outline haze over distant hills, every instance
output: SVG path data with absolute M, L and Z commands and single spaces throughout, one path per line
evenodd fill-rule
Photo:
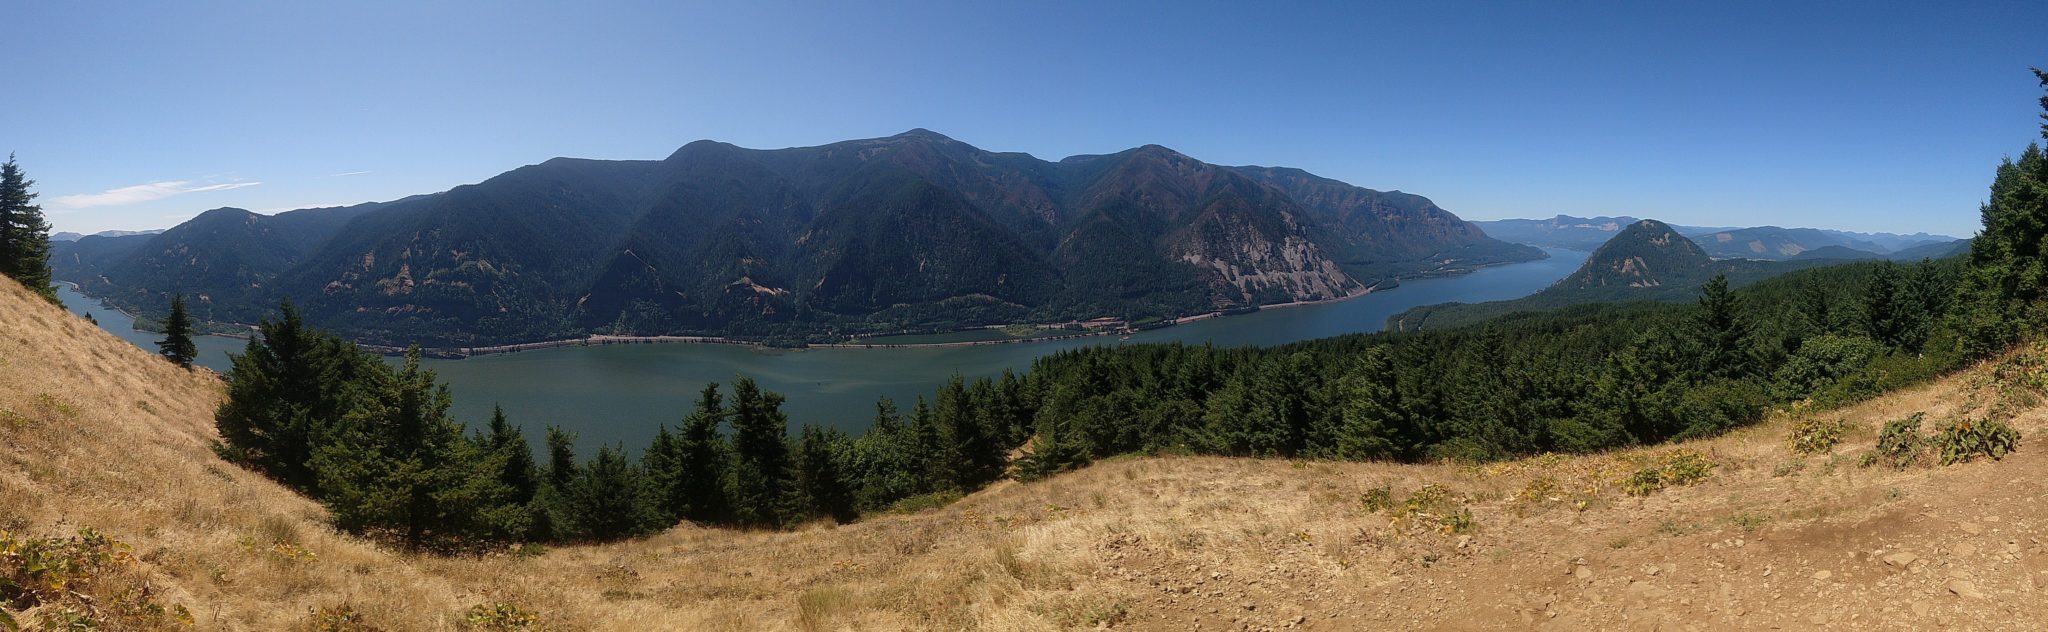
M 77 241 L 87 236 L 108 237 L 118 237 L 136 235 L 151 235 L 161 233 L 165 229 L 152 229 L 135 231 L 121 230 L 109 230 L 97 232 L 90 235 L 74 232 L 57 232 L 50 235 L 51 241 Z
M 1704 252 L 1716 259 L 1741 258 L 1767 260 L 1787 260 L 1797 258 L 1824 258 L 1843 259 L 1876 258 L 1917 259 L 1923 256 L 1940 257 L 1963 247 L 1958 238 L 1924 233 L 1905 235 L 1889 233 L 1866 233 L 1816 228 L 1784 228 L 1773 226 L 1742 228 L 1673 225 L 1675 231 L 1694 240 Z M 1626 216 L 1585 218 L 1559 215 L 1549 219 L 1508 219 L 1473 222 L 1489 234 L 1501 240 L 1538 246 L 1588 250 L 1606 242 L 1640 219 Z M 1806 253 L 1828 249 L 1818 255 Z
M 1286 167 L 1218 167 L 1156 145 L 1053 162 L 1018 153 L 988 152 L 930 131 L 914 130 L 896 136 L 780 150 L 754 150 L 712 141 L 692 142 L 664 160 L 614 161 L 557 158 L 450 191 L 389 202 L 261 215 L 238 209 L 211 210 L 157 236 L 85 237 L 56 247 L 56 276 L 130 310 L 157 314 L 173 292 L 194 295 L 197 316 L 215 322 L 252 323 L 288 297 L 315 323 L 370 342 L 458 345 L 530 341 L 588 334 L 718 334 L 774 340 L 840 339 L 848 334 L 1113 316 L 1138 321 L 1257 305 L 1344 297 L 1402 277 L 1450 273 L 1545 256 L 1536 248 L 1499 241 L 1419 195 L 1369 190 Z

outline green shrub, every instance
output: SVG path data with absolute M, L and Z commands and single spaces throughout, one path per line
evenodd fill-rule
M 965 497 L 959 492 L 951 489 L 903 498 L 890 505 L 887 511 L 891 513 L 912 513 L 946 506 Z
M 1804 399 L 1834 384 L 1842 378 L 1860 371 L 1885 352 L 1883 345 L 1863 336 L 1823 335 L 1804 341 L 1774 374 L 1773 385 L 1777 395 L 1784 400 Z
M 181 605 L 164 606 L 125 569 L 137 564 L 129 546 L 87 527 L 71 538 L 27 538 L 0 531 L 0 615 L 35 610 L 38 620 L 30 629 L 159 629 L 190 628 L 194 623 L 191 614 Z M 0 629 L 19 629 L 22 621 L 0 617 Z
M 1623 481 L 1623 487 L 1626 493 L 1633 496 L 1647 496 L 1664 488 L 1662 476 L 1658 468 L 1650 467 L 1641 469 L 1633 473 Z
M 1366 491 L 1361 498 L 1364 509 L 1369 513 L 1379 513 L 1393 508 L 1393 502 L 1391 492 L 1391 486 L 1380 486 Z
M 1673 412 L 1678 419 L 1683 420 L 1684 426 L 1675 438 L 1682 440 L 1715 436 L 1732 429 L 1759 421 L 1770 404 L 1770 398 L 1763 387 L 1754 382 L 1746 380 L 1721 380 L 1683 391 Z
M 1693 450 L 1682 449 L 1667 453 L 1650 465 L 1640 469 L 1625 478 L 1622 483 L 1625 492 L 1634 496 L 1647 496 L 1670 486 L 1689 485 L 1704 479 L 1711 474 L 1714 464 L 1703 455 Z
M 496 603 L 488 605 L 480 604 L 472 606 L 464 616 L 463 623 L 465 629 L 495 632 L 506 632 L 535 629 L 538 624 L 538 616 L 509 603 Z
M 1477 526 L 1469 509 L 1460 508 L 1455 511 L 1446 514 L 1440 517 L 1438 522 L 1443 533 L 1447 535 L 1454 535 L 1470 533 L 1476 530 Z
M 1966 462 L 1982 455 L 1998 460 L 2019 447 L 2020 433 L 2002 422 L 1986 419 L 1981 421 L 1960 420 L 1945 427 L 1933 437 L 1932 441 L 1942 466 Z
M 1795 424 L 1788 439 L 1789 447 L 1797 454 L 1823 454 L 1832 450 L 1841 440 L 1847 428 L 1847 423 L 1838 419 L 1809 418 Z
M 333 606 L 324 606 L 310 612 L 309 628 L 318 632 L 373 632 L 379 629 L 368 624 L 364 615 L 350 604 L 345 603 Z
M 1816 409 L 1833 409 L 1868 400 L 1888 392 L 1933 380 L 1960 367 L 1963 361 L 1959 353 L 1950 345 L 1929 344 L 1921 355 L 1897 353 L 1876 357 L 1859 371 L 1843 376 L 1810 397 Z
M 1919 460 L 1924 442 L 1919 432 L 1925 413 L 1916 413 L 1909 417 L 1889 422 L 1880 433 L 1875 451 L 1878 461 L 1898 469 L 1903 469 L 1913 464 Z

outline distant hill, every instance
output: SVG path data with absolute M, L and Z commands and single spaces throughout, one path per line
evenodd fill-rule
M 86 237 L 119 237 L 137 235 L 151 235 L 161 233 L 165 229 L 152 229 L 137 231 L 115 230 L 102 231 L 88 235 L 75 232 L 57 232 L 50 235 L 51 241 L 74 242 Z
M 1543 291 L 1521 299 L 1476 304 L 1448 303 L 1414 308 L 1388 318 L 1389 330 L 1437 329 L 1473 324 L 1514 312 L 1537 311 L 1594 303 L 1641 301 L 1674 302 L 1690 300 L 1696 296 L 1699 286 L 1717 274 L 1727 274 L 1731 285 L 1744 285 L 1808 267 L 1844 263 L 1843 259 L 1819 256 L 1788 261 L 1765 261 L 1745 259 L 1716 260 L 1708 256 L 1699 244 L 1681 234 L 1679 229 L 1655 220 L 1639 220 L 1617 232 L 1616 236 L 1598 248 L 1578 270 Z
M 1954 237 L 1924 233 L 1905 235 L 1890 233 L 1863 233 L 1828 229 L 1764 227 L 1737 228 L 1687 226 L 1674 225 L 1673 230 L 1692 239 L 1709 255 L 1718 259 L 1738 258 L 1768 260 L 1788 260 L 1806 252 L 1833 246 L 1883 256 L 1918 247 L 1957 241 Z M 1561 215 L 1548 219 L 1509 219 L 1472 222 L 1500 240 L 1537 246 L 1590 250 L 1614 237 L 1624 228 L 1641 220 L 1626 216 L 1584 218 Z M 1849 253 L 1832 250 L 1833 254 L 1816 255 L 1823 258 L 1842 258 Z
M 1554 285 L 1552 289 L 1587 290 L 1616 287 L 1653 288 L 1711 276 L 1716 264 L 1701 248 L 1668 225 L 1654 220 L 1639 220 L 1620 231 L 1616 236 L 1600 246 L 1579 270 Z
M 1789 258 L 1791 260 L 1812 260 L 1823 259 L 1846 260 L 1882 259 L 1887 256 L 1879 254 L 1838 245 L 1829 245 L 1818 248 L 1801 252 Z
M 342 207 L 305 209 L 268 216 L 237 208 L 216 208 L 160 233 L 109 237 L 89 236 L 74 242 L 53 244 L 52 266 L 60 280 L 76 283 L 82 290 L 125 308 L 154 316 L 163 310 L 171 293 L 188 295 L 195 318 L 212 322 L 253 322 L 272 309 L 273 281 L 314 247 L 330 238 L 349 220 L 389 204 L 376 203 Z
M 310 321 L 367 342 L 453 346 L 575 337 L 591 333 L 723 335 L 774 341 L 843 339 L 845 335 L 1110 316 L 1136 321 L 1266 304 L 1339 298 L 1404 277 L 1442 274 L 1546 256 L 1538 249 L 1497 240 L 1422 196 L 1365 189 L 1291 168 L 1214 166 L 1158 145 L 1050 162 L 1019 153 L 988 152 L 924 129 L 895 136 L 779 150 L 754 150 L 712 141 L 692 142 L 662 161 L 612 161 L 557 158 L 449 191 L 385 203 L 264 215 L 219 208 L 140 243 L 59 246 L 55 275 L 127 309 L 159 313 L 173 291 L 196 296 L 195 314 L 212 321 L 252 322 L 289 297 Z
M 1973 241 L 1969 239 L 1959 239 L 1951 241 L 1930 243 L 1898 250 L 1888 254 L 1887 258 L 1899 261 L 1917 261 L 1923 259 L 1940 259 L 1967 253 Z

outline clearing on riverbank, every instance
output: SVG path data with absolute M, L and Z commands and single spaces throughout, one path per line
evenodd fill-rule
M 371 630 L 544 629 L 577 630 L 1505 629 L 2036 628 L 2048 617 L 2048 542 L 2048 488 L 2048 417 L 2029 394 L 2010 392 L 1983 367 L 1839 411 L 1785 416 L 1716 439 L 1590 456 L 1548 456 L 1482 466 L 1333 463 L 1213 458 L 1121 458 L 1031 484 L 1004 483 L 939 509 L 785 532 L 741 532 L 681 526 L 641 541 L 472 558 L 401 555 L 330 529 L 319 505 L 214 457 L 212 414 L 223 392 L 211 373 L 182 371 L 29 294 L 10 281 L 0 281 L 0 530 L 14 543 L 94 529 L 128 548 L 79 541 L 87 563 L 65 590 L 19 599 L 6 582 L 29 572 L 0 547 L 0 606 L 27 626 L 66 612 L 102 617 L 112 629 L 143 628 Z M 1977 419 L 1997 405 L 2017 406 L 2009 422 L 2026 436 L 2017 453 L 1953 466 L 1864 464 L 1885 423 L 1924 412 L 1929 429 L 1951 419 Z M 1794 424 L 1841 421 L 1840 442 L 1810 455 L 1794 454 L 1786 439 Z

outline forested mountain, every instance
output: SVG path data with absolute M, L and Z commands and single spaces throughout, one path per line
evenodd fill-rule
M 1557 283 L 1553 288 L 1586 289 L 1614 287 L 1649 288 L 1670 284 L 1687 285 L 1711 275 L 1715 267 L 1713 260 L 1698 245 L 1681 235 L 1672 227 L 1656 220 L 1639 220 L 1599 247 L 1579 270 Z
M 1810 256 L 1835 259 L 1884 257 L 1899 260 L 1917 260 L 1920 248 L 1958 241 L 1953 237 L 1923 233 L 1906 234 L 1853 232 L 1833 229 L 1764 227 L 1732 228 L 1673 225 L 1677 233 L 1693 239 L 1709 255 L 1718 259 L 1741 258 L 1767 260 L 1787 260 L 1808 252 L 1832 246 L 1869 254 L 1865 256 L 1838 250 Z M 1584 218 L 1561 215 L 1548 219 L 1509 219 L 1472 222 L 1500 240 L 1539 246 L 1587 250 L 1606 242 L 1640 219 L 1626 216 Z
M 1809 267 L 1844 263 L 1848 259 L 1877 258 L 1881 256 L 1802 257 L 1781 262 L 1744 259 L 1713 260 L 1696 242 L 1684 236 L 1679 228 L 1654 220 L 1637 220 L 1593 252 L 1580 269 L 1539 293 L 1519 299 L 1475 304 L 1449 303 L 1417 307 L 1388 318 L 1389 329 L 1412 330 L 1426 327 L 1436 329 L 1471 324 L 1515 312 L 1551 310 L 1571 306 L 1607 302 L 1680 302 L 1690 300 L 1701 283 L 1717 275 L 1724 275 L 1731 284 L 1741 286 Z M 1829 248 L 1822 255 L 1848 249 Z
M 58 251 L 58 276 L 133 311 L 159 313 L 172 293 L 194 294 L 193 315 L 204 320 L 249 323 L 286 298 L 299 304 L 307 320 L 367 342 L 461 345 L 527 341 L 589 334 L 716 334 L 788 342 L 842 338 L 847 334 L 941 329 L 970 324 L 1118 317 L 1138 321 L 1264 304 L 1343 297 L 1384 281 L 1542 257 L 1538 249 L 1497 241 L 1421 196 L 1364 189 L 1294 169 L 1215 166 L 1156 145 L 1048 162 L 1024 154 L 988 152 L 924 129 L 895 136 L 791 149 L 756 150 L 710 141 L 697 141 L 658 161 L 551 160 L 448 191 L 393 202 L 261 216 L 229 208 L 213 211 L 138 244 L 83 239 Z

